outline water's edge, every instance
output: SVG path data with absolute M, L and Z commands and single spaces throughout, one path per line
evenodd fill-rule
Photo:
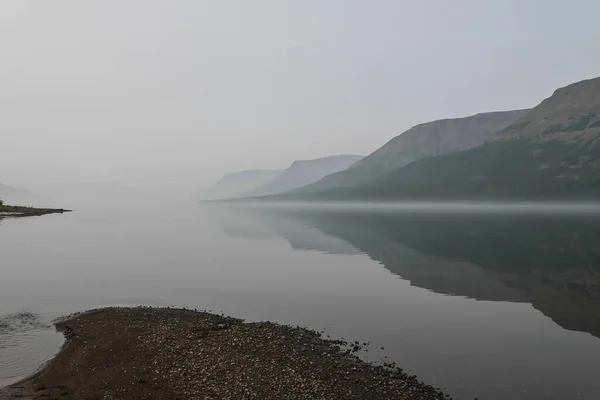
M 431 385 L 424 384 L 414 376 L 406 373 L 394 364 L 368 362 L 357 355 L 367 344 L 324 338 L 323 333 L 306 328 L 269 322 L 247 322 L 243 320 L 186 308 L 160 308 L 140 306 L 136 307 L 109 307 L 85 311 L 60 318 L 54 321 L 55 329 L 64 335 L 65 340 L 56 356 L 42 364 L 36 372 L 11 384 L 0 388 L 0 400 L 25 397 L 31 392 L 45 392 L 47 385 L 39 384 L 38 379 L 43 379 L 45 373 L 58 364 L 58 371 L 65 370 L 72 356 L 88 343 L 89 337 L 82 339 L 77 331 L 91 320 L 105 327 L 107 321 L 118 321 L 123 314 L 129 318 L 116 325 L 125 325 L 125 333 L 131 320 L 140 319 L 147 319 L 149 331 L 156 326 L 156 321 L 150 322 L 154 317 L 166 320 L 176 316 L 176 321 L 168 321 L 170 325 L 183 324 L 181 319 L 192 318 L 213 320 L 214 326 L 208 331 L 216 331 L 240 324 L 260 333 L 265 328 L 277 337 L 289 336 L 301 350 L 299 354 L 311 354 L 317 368 L 327 368 L 340 374 L 360 374 L 360 379 L 364 379 L 364 390 L 368 391 L 373 389 L 373 383 L 386 380 L 385 390 L 395 389 L 393 393 L 400 394 L 415 390 L 422 394 L 422 399 L 449 399 L 450 397 Z M 95 352 L 89 353 L 82 365 L 94 363 L 97 354 L 106 352 L 101 341 Z M 63 385 L 61 381 L 53 381 L 52 385 L 66 391 L 73 389 Z M 337 390 L 335 386 L 343 387 L 352 383 L 337 379 L 332 390 Z M 121 380 L 121 372 L 112 375 L 111 386 Z M 245 345 L 252 345 L 257 339 L 251 335 Z M 117 372 L 119 362 L 126 359 L 121 357 L 112 369 Z M 192 340 L 189 344 L 192 348 L 198 346 L 197 341 Z M 235 350 L 227 356 L 236 359 Z M 297 362 L 288 360 L 284 362 L 280 360 L 276 364 L 282 363 Z M 253 352 L 262 352 L 260 345 Z M 99 339 L 108 332 L 101 332 Z M 92 336 L 103 329 L 97 329 Z M 343 362 L 330 364 L 336 360 Z M 57 370 L 52 373 L 57 376 Z

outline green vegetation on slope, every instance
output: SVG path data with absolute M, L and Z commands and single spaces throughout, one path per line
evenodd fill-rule
M 489 143 L 468 151 L 423 159 L 386 175 L 370 184 L 357 187 L 315 193 L 312 197 L 326 199 L 379 199 L 383 200 L 396 199 L 542 199 L 548 198 L 561 199 L 573 198 L 586 199 L 600 198 L 600 145 L 582 146 L 575 145 L 556 140 L 539 143 L 530 142 L 525 140 L 508 140 Z
M 539 142 L 539 141 L 560 140 L 575 144 L 589 144 L 597 142 L 600 138 L 600 78 L 578 82 L 556 90 L 553 95 L 542 102 L 524 117 L 492 138 L 493 141 L 515 139 L 519 138 Z
M 529 110 L 515 110 L 510 111 L 483 113 L 463 118 L 446 119 L 420 124 L 399 135 L 391 140 L 379 149 L 355 164 L 347 170 L 329 175 L 318 182 L 297 190 L 298 194 L 358 185 L 367 183 L 401 167 L 420 159 L 469 149 L 482 144 L 494 134 L 509 126 L 529 112 Z
M 303 196 L 307 198 L 336 199 L 517 199 L 600 199 L 600 77 L 576 83 L 557 90 L 554 94 L 510 126 L 490 138 L 488 142 L 469 150 L 421 159 L 360 186 L 328 190 Z

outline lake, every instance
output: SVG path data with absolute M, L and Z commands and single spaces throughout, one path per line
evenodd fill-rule
M 64 340 L 51 326 L 52 320 L 65 314 L 108 305 L 148 305 L 198 308 L 255 321 L 267 320 L 325 330 L 331 337 L 371 342 L 363 357 L 376 361 L 394 361 L 428 383 L 441 388 L 457 399 L 597 399 L 600 389 L 600 217 L 594 213 L 563 214 L 552 210 L 457 207 L 446 209 L 361 209 L 357 207 L 279 207 L 203 205 L 189 203 L 80 205 L 74 213 L 0 221 L 0 386 L 30 374 L 56 353 Z

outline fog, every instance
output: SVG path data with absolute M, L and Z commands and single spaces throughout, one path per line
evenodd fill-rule
M 535 201 L 508 201 L 504 202 L 492 201 L 469 202 L 461 201 L 431 201 L 407 202 L 403 201 L 389 202 L 365 201 L 343 202 L 333 201 L 321 202 L 304 201 L 300 202 L 288 201 L 281 202 L 273 201 L 246 201 L 239 203 L 235 201 L 221 202 L 228 205 L 249 209 L 253 208 L 274 210 L 279 209 L 291 211 L 300 210 L 304 211 L 348 212 L 371 213 L 413 213 L 436 214 L 501 214 L 512 215 L 516 214 L 531 215 L 566 216 L 600 216 L 600 202 L 553 201 L 549 202 Z
M 293 161 L 337 154 L 368 154 L 413 124 L 440 118 L 463 116 L 486 111 L 532 107 L 559 86 L 597 75 L 600 58 L 600 31 L 596 28 L 600 4 L 595 1 L 429 1 L 224 1 L 78 0 L 46 1 L 8 0 L 0 3 L 0 85 L 3 91 L 0 100 L 0 182 L 41 191 L 47 186 L 91 182 L 134 184 L 208 185 L 225 173 L 245 169 L 283 169 Z

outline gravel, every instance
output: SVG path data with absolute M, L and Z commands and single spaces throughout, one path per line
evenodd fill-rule
M 246 323 L 240 320 L 207 313 L 180 309 L 139 307 L 135 308 L 106 308 L 68 317 L 55 324 L 68 340 L 59 355 L 38 373 L 24 381 L 0 390 L 0 400 L 15 399 L 84 399 L 88 400 L 133 399 L 276 399 L 280 400 L 293 399 L 358 399 L 449 399 L 447 395 L 392 366 L 371 365 L 357 358 L 351 350 L 361 347 L 355 343 L 323 339 L 318 332 L 266 322 Z

